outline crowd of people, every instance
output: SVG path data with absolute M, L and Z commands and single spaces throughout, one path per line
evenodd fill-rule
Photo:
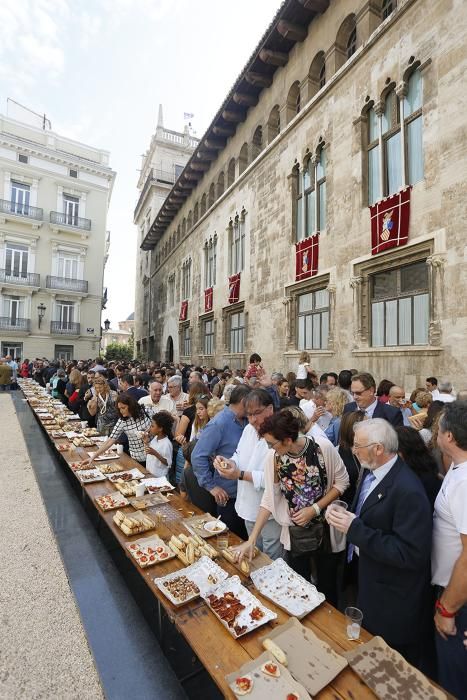
M 2 359 L 0 363 L 0 386 L 13 388 L 17 377 L 32 377 L 107 438 L 88 463 L 116 442 L 154 475 L 168 477 L 193 504 L 223 520 L 245 543 L 236 548 L 237 558 L 252 557 L 256 546 L 273 558 L 284 557 L 297 572 L 314 583 L 339 609 L 353 603 L 362 609 L 365 629 L 382 637 L 406 659 L 437 680 L 457 698 L 467 698 L 467 450 L 467 390 L 454 391 L 451 382 L 428 376 L 423 387 L 404 387 L 384 379 L 377 384 L 371 374 L 353 369 L 317 374 L 307 353 L 302 353 L 295 373 L 265 372 L 259 355 L 254 353 L 247 369 L 211 368 L 151 362 L 108 363 L 100 357 L 92 361 L 57 362 Z

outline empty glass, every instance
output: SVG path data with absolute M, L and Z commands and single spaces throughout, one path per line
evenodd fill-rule
M 347 607 L 345 610 L 346 626 L 347 636 L 349 640 L 355 641 L 359 639 L 363 615 L 362 611 L 355 607 Z

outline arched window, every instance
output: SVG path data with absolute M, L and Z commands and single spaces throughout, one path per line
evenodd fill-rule
M 382 128 L 383 148 L 384 168 L 383 172 L 384 180 L 384 189 L 385 193 L 390 194 L 397 192 L 402 185 L 401 133 L 400 116 L 400 104 L 394 88 L 386 96 L 384 111 L 381 120 Z
M 346 49 L 347 58 L 349 58 L 355 53 L 357 45 L 357 36 L 356 27 L 355 25 L 349 35 L 347 42 Z
M 214 205 L 215 201 L 215 187 L 214 183 L 212 183 L 209 189 L 208 205 L 208 209 L 209 208 Z
M 242 174 L 247 167 L 248 165 L 248 144 L 244 143 L 240 151 L 239 158 L 239 174 Z
M 338 62 L 336 67 L 339 68 L 354 54 L 357 48 L 357 41 L 356 18 L 354 14 L 351 14 L 343 21 L 338 31 L 336 38 L 336 47 L 338 51 Z
M 316 55 L 311 63 L 308 76 L 309 78 L 309 100 L 324 86 L 326 81 L 325 58 L 324 51 L 319 51 Z
M 295 223 L 296 240 L 299 241 L 325 229 L 326 225 L 326 153 L 324 147 L 320 147 L 315 156 L 309 159 L 301 171 L 297 166 L 295 173 L 295 204 L 296 208 Z
M 406 171 L 408 184 L 413 184 L 423 179 L 424 175 L 423 153 L 422 130 L 423 132 L 422 111 L 422 78 L 419 70 L 415 70 L 410 76 L 407 82 L 407 93 L 403 102 L 403 107 L 404 125 L 406 136 L 406 142 L 407 164 Z
M 217 182 L 217 198 L 218 198 L 223 194 L 224 190 L 224 173 L 223 171 L 219 174 Z
M 383 20 L 384 20 L 394 11 L 396 3 L 395 0 L 383 0 L 381 13 L 382 19 Z
M 206 194 L 203 194 L 202 199 L 201 197 L 200 216 L 203 216 L 206 212 Z
M 235 179 L 235 158 L 232 158 L 229 163 L 228 167 L 227 176 L 227 184 L 228 188 L 230 186 L 234 183 Z
M 205 289 L 212 287 L 216 284 L 216 272 L 217 250 L 217 233 L 214 237 L 205 242 L 204 250 L 205 262 Z
M 292 85 L 289 91 L 287 98 L 286 106 L 287 124 L 299 113 L 300 109 L 300 85 L 299 81 L 295 81 Z
M 177 230 L 177 234 L 176 237 L 177 245 L 180 242 L 181 228 L 179 223 Z
M 188 233 L 192 228 L 193 224 L 193 215 L 192 210 L 190 210 L 187 219 L 187 229 Z
M 194 207 L 193 212 L 193 224 L 196 224 L 199 219 L 199 206 L 198 202 L 197 202 Z
M 260 124 L 256 129 L 253 135 L 251 153 L 251 157 L 252 161 L 260 154 L 263 149 L 263 142 L 262 127 Z
M 280 131 L 280 115 L 279 106 L 275 105 L 272 109 L 270 113 L 267 125 L 267 140 L 269 144 L 279 135 Z

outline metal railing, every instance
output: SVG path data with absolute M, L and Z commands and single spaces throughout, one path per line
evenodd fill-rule
M 15 331 L 30 331 L 30 319 L 23 318 L 17 317 L 0 317 L 0 330 Z
M 52 334 L 76 335 L 80 335 L 80 325 L 79 323 L 59 321 L 51 321 L 50 330 Z
M 152 184 L 156 182 L 160 182 L 170 184 L 174 184 L 176 179 L 174 173 L 157 169 L 151 168 L 146 179 L 144 184 L 136 206 L 134 212 L 134 217 L 136 218 L 139 209 L 144 199 L 149 188 Z
M 5 269 L 0 269 L 0 282 L 10 284 L 24 286 L 29 286 L 40 287 L 40 275 L 37 273 L 13 274 Z
M 88 281 L 84 280 L 75 279 L 52 276 L 48 275 L 46 278 L 46 288 L 51 289 L 69 290 L 70 291 L 88 293 Z
M 91 230 L 91 220 L 89 219 L 73 215 L 74 214 L 52 211 L 50 213 L 50 222 L 53 224 L 64 225 L 84 230 Z
M 37 220 L 43 220 L 43 210 L 44 209 L 12 201 L 0 199 L 0 212 L 2 213 L 25 217 Z

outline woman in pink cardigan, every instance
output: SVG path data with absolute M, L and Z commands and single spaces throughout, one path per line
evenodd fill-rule
M 299 434 L 299 422 L 290 412 L 284 411 L 271 415 L 261 426 L 260 432 L 270 447 L 264 468 L 265 480 L 265 489 L 255 526 L 248 541 L 236 548 L 237 560 L 247 556 L 251 559 L 256 540 L 271 514 L 282 527 L 281 541 L 288 553 L 288 563 L 295 571 L 309 580 L 313 571 L 318 587 L 332 604 L 337 605 L 337 570 L 345 548 L 345 537 L 332 528 L 328 531 L 323 515 L 324 509 L 333 501 L 340 498 L 349 485 L 349 478 L 345 467 L 337 451 L 327 439 L 319 438 L 315 439 Z M 317 521 L 324 527 L 324 535 L 321 545 L 311 545 L 310 551 L 304 551 L 307 541 L 306 529 L 313 523 L 313 529 Z

